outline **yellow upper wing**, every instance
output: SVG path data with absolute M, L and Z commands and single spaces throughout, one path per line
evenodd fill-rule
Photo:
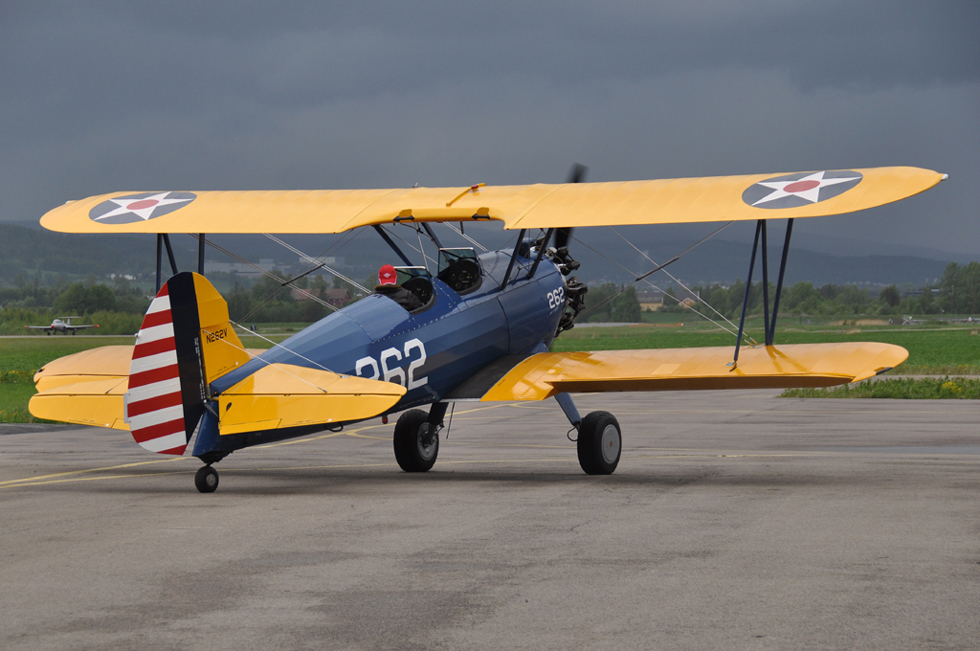
M 501 220 L 508 229 L 678 223 L 808 217 L 853 212 L 900 200 L 936 185 L 946 175 L 915 167 L 887 167 L 828 172 L 838 184 L 822 195 L 805 193 L 813 181 L 796 181 L 786 173 L 621 182 L 508 186 L 359 190 L 161 192 L 116 192 L 74 201 L 49 211 L 40 221 L 44 227 L 52 231 L 88 233 L 337 233 L 363 226 L 389 223 L 404 219 L 422 221 Z M 787 184 L 792 184 L 801 201 L 775 201 Z

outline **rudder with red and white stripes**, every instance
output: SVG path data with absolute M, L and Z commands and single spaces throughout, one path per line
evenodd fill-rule
M 199 338 L 200 327 L 192 273 L 181 273 L 168 280 L 153 299 L 138 333 L 130 369 L 129 386 L 125 398 L 126 419 L 135 440 L 145 449 L 164 454 L 182 455 L 204 411 L 204 383 Z

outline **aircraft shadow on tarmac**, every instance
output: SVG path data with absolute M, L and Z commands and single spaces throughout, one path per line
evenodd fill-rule
M 397 495 L 407 491 L 418 493 L 430 490 L 446 493 L 447 488 L 481 485 L 488 491 L 561 486 L 571 489 L 593 490 L 658 488 L 665 489 L 704 486 L 728 489 L 765 487 L 776 488 L 829 486 L 850 489 L 889 481 L 869 477 L 856 468 L 835 471 L 827 474 L 800 467 L 719 466 L 726 459 L 719 459 L 710 465 L 632 468 L 627 461 L 616 475 L 592 477 L 581 475 L 577 469 L 524 471 L 502 470 L 431 471 L 424 474 L 405 474 L 394 468 L 307 469 L 303 468 L 224 468 L 221 493 L 255 496 L 318 495 L 369 500 L 380 495 Z M 94 493 L 138 495 L 143 494 L 185 494 L 201 499 L 196 492 L 188 491 L 184 477 L 192 471 L 176 471 L 173 478 L 163 478 L 155 473 L 132 472 L 127 478 L 115 473 L 110 477 L 77 483 L 69 482 L 45 486 L 49 491 L 61 489 Z

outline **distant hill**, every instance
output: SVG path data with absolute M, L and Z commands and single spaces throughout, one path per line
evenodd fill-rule
M 33 224 L 0 224 L 0 283 L 10 286 L 19 273 L 30 283 L 38 273 L 46 284 L 61 274 L 71 280 L 92 274 L 101 279 L 112 273 L 152 276 L 155 272 L 155 238 L 151 235 L 77 235 L 48 232 Z M 791 246 L 786 282 L 808 281 L 815 284 L 920 285 L 935 283 L 950 260 L 903 255 L 833 255 Z M 583 263 L 576 275 L 587 282 L 629 282 L 632 278 L 619 264 L 638 274 L 654 266 L 608 229 L 578 229 L 571 245 L 572 255 Z M 359 282 L 372 275 L 381 264 L 398 261 L 373 231 L 367 230 L 347 239 L 341 249 L 336 247 L 344 235 L 289 235 L 281 238 L 311 256 L 334 255 L 343 259 L 339 269 Z M 686 284 L 729 283 L 746 276 L 751 246 L 747 243 L 713 239 L 697 247 L 667 269 Z M 253 262 L 269 257 L 280 263 L 300 267 L 297 255 L 260 236 L 231 235 L 214 237 L 218 244 Z M 657 239 L 658 231 L 652 228 L 619 229 L 638 248 L 660 263 L 688 248 L 698 238 L 680 239 L 674 230 L 670 239 Z M 499 225 L 467 224 L 465 232 L 492 249 L 512 245 L 517 233 L 502 231 Z M 196 241 L 184 234 L 172 237 L 179 269 L 196 269 Z M 439 231 L 449 247 L 469 244 L 444 228 Z M 781 250 L 770 246 L 770 272 L 774 282 Z M 234 261 L 223 254 L 209 248 L 208 260 Z M 661 272 L 650 278 L 663 287 L 672 282 Z M 416 247 L 419 241 L 407 227 L 400 234 Z M 757 263 L 754 279 L 761 279 L 761 265 Z M 406 243 L 401 246 L 412 257 L 417 257 Z
M 0 224 L 0 281 L 7 285 L 12 284 L 17 275 L 21 273 L 29 283 L 38 273 L 45 283 L 53 276 L 63 275 L 68 278 L 81 277 L 91 274 L 101 277 L 114 273 L 126 273 L 134 269 L 154 270 L 154 236 L 130 236 L 73 235 L 49 232 L 41 229 L 9 224 Z
M 831 284 L 888 285 L 892 284 L 920 286 L 937 282 L 949 262 L 909 256 L 870 255 L 866 256 L 836 256 L 812 251 L 791 246 L 787 265 L 786 280 L 788 284 L 804 281 L 818 285 Z M 670 273 L 686 284 L 731 283 L 738 279 L 746 279 L 751 251 L 750 244 L 721 241 L 708 241 L 667 268 Z M 659 263 L 663 263 L 689 246 L 690 242 L 659 242 L 648 249 L 647 254 Z M 632 255 L 621 257 L 620 262 L 632 269 L 652 269 L 654 265 L 631 250 Z M 626 274 L 614 264 L 601 259 L 589 262 L 600 268 L 612 279 L 625 278 Z M 769 277 L 775 282 L 781 255 L 781 247 L 769 247 Z M 756 281 L 761 279 L 761 260 L 757 260 L 753 276 Z M 669 283 L 661 273 L 650 278 L 660 278 L 659 282 Z

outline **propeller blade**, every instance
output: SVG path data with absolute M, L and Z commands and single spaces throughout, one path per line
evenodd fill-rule
M 579 183 L 583 182 L 585 175 L 588 171 L 588 167 L 579 163 L 572 164 L 573 165 L 568 178 L 568 183 Z
M 556 249 L 567 247 L 570 239 L 572 228 L 558 228 L 555 234 L 555 240 L 554 245 Z
M 571 168 L 567 183 L 579 183 L 583 182 L 589 167 L 579 163 L 575 163 Z M 567 247 L 571 236 L 572 228 L 558 228 L 555 235 L 555 248 Z

